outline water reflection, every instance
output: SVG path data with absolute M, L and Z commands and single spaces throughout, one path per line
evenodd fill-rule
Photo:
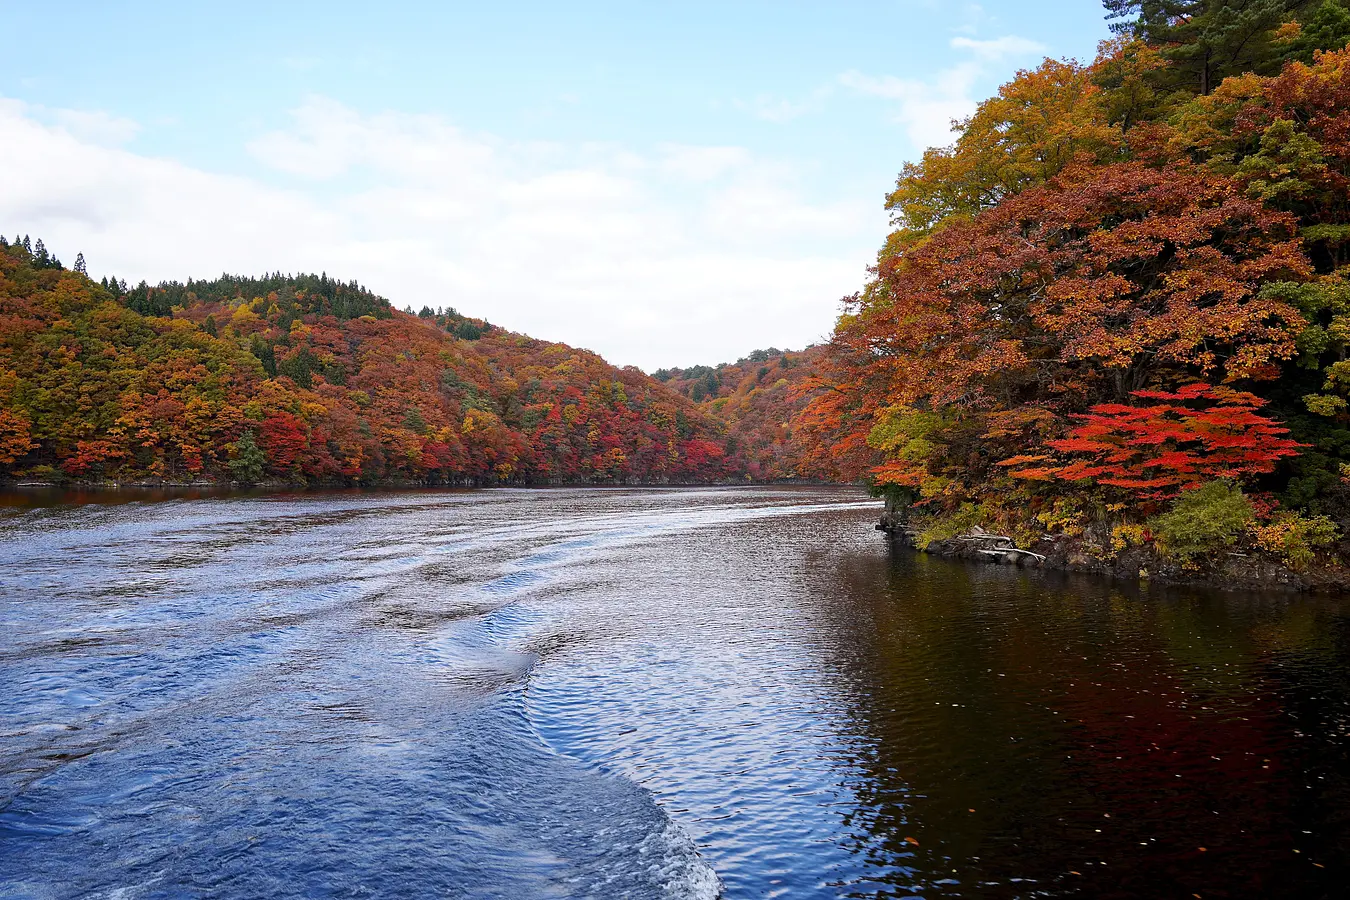
M 1350 659 L 1343 605 L 1326 599 L 1211 595 L 1161 590 L 1129 591 L 1100 582 L 958 567 L 903 553 L 886 564 L 862 557 L 840 562 L 818 594 L 839 599 L 831 608 L 852 638 L 834 658 L 853 690 L 849 714 L 868 747 L 858 762 L 869 771 L 849 826 L 866 837 L 867 855 L 879 867 L 913 870 L 884 877 L 905 893 L 936 896 L 1075 894 L 1098 897 L 1341 896 L 1347 859 L 1346 784 L 1347 663 Z

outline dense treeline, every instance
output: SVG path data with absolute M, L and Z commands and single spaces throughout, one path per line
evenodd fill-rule
M 1141 548 L 1193 565 L 1239 553 L 1272 554 L 1299 568 L 1328 553 L 1350 519 L 1350 134 L 1350 2 L 1107 0 L 1114 32 L 1090 65 L 1051 60 L 1018 75 L 960 125 L 957 141 L 904 168 L 887 202 L 895 223 L 864 292 L 847 301 L 824 364 L 826 383 L 802 417 L 815 456 L 873 481 L 926 543 L 979 526 L 1013 536 L 1024 546 L 1056 537 L 1100 558 Z
M 99 283 L 115 298 L 122 300 L 131 309 L 148 316 L 171 316 L 175 307 L 184 309 L 204 304 L 221 304 L 239 298 L 275 297 L 278 307 L 294 319 L 307 314 L 331 316 L 341 321 L 367 315 L 377 318 L 388 318 L 393 314 L 389 302 L 354 282 L 344 283 L 331 279 L 326 275 L 285 275 L 280 272 L 258 278 L 224 275 L 212 281 L 165 282 L 152 287 L 143 281 L 134 288 L 128 289 L 124 281 L 106 278 Z
M 90 281 L 81 259 L 68 271 L 40 243 L 0 241 L 0 476 L 43 480 L 204 479 L 248 482 L 371 483 L 397 478 L 447 483 L 719 480 L 739 472 L 726 458 L 723 427 L 691 403 L 635 369 L 615 369 L 593 353 L 519 336 L 450 310 L 408 315 L 361 286 L 320 276 L 231 277 L 129 288 L 118 280 Z

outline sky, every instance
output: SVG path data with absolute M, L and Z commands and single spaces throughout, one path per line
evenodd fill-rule
M 1036 3 L 893 0 L 889 2 L 511 2 L 71 3 L 0 2 L 0 234 L 38 237 L 69 266 L 82 251 L 91 276 L 156 281 L 308 270 L 362 283 L 402 308 L 449 307 L 526 334 L 595 350 L 615 364 L 654 368 L 732 361 L 762 347 L 798 348 L 827 338 L 843 297 L 860 289 L 889 226 L 883 200 L 904 163 L 953 138 L 949 126 L 1016 73 L 1047 57 L 1089 59 L 1107 31 L 1095 0 Z

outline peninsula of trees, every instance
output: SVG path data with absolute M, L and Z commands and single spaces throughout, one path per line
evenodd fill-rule
M 867 477 L 891 498 L 892 522 L 925 545 L 978 529 L 1010 537 L 1022 547 L 1070 546 L 1081 557 L 1109 558 L 1143 552 L 1190 565 L 1273 554 L 1294 568 L 1334 562 L 1334 548 L 1350 521 L 1350 55 L 1350 5 L 1344 1 L 1107 0 L 1114 33 L 1090 64 L 1051 60 L 1018 75 L 959 126 L 959 139 L 904 168 L 888 201 L 895 223 L 864 291 L 847 301 L 821 372 L 826 389 L 800 417 L 815 447 L 847 477 Z

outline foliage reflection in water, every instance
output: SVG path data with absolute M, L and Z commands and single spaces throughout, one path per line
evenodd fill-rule
M 0 682 L 13 687 L 0 697 L 0 895 L 25 897 L 128 896 L 776 896 L 1338 896 L 1349 854 L 1350 620 L 1340 600 L 1147 590 L 892 554 L 872 528 L 874 505 L 845 490 L 487 491 L 195 498 L 118 504 L 17 501 L 0 516 Z

